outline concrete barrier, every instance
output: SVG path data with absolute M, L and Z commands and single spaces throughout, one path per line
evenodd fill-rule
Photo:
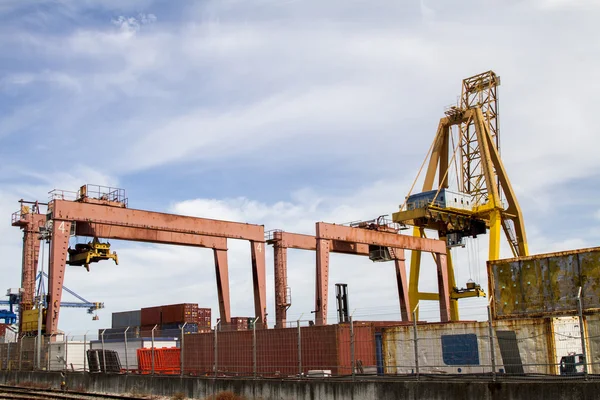
M 485 400 L 575 400 L 596 398 L 600 390 L 600 380 L 572 380 L 568 381 L 552 380 L 539 380 L 505 381 L 495 382 L 470 380 L 430 380 L 416 381 L 412 380 L 388 381 L 343 381 L 332 379 L 322 379 L 306 381 L 288 381 L 272 379 L 264 380 L 240 379 L 216 379 L 193 377 L 156 376 L 93 374 L 76 372 L 67 374 L 66 382 L 70 390 L 115 394 L 171 396 L 182 392 L 188 399 L 204 399 L 216 393 L 230 391 L 242 396 L 248 400 L 285 400 L 289 399 L 310 400 L 334 400 L 351 399 L 370 400 L 393 399 L 446 400 L 472 399 Z M 60 388 L 60 372 L 32 372 L 0 371 L 0 384 L 4 384 L 45 388 Z

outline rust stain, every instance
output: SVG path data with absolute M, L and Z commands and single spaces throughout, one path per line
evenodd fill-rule
M 505 318 L 564 315 L 576 312 L 578 307 L 577 298 L 578 288 L 582 286 L 582 302 L 585 310 L 596 309 L 600 308 L 600 247 L 584 249 L 495 261 L 488 261 L 488 269 L 490 276 L 490 285 L 494 301 L 493 307 L 494 317 L 500 319 Z

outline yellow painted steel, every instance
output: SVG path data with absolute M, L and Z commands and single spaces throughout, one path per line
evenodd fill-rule
M 39 309 L 33 309 L 29 310 L 24 310 L 22 314 L 22 321 L 23 319 L 22 328 L 22 332 L 37 332 L 38 328 Z M 43 309 L 42 314 L 43 312 L 42 319 L 42 331 L 45 332 L 46 309 Z
M 113 259 L 118 266 L 118 257 L 116 252 L 110 252 L 110 243 L 103 243 L 94 237 L 93 241 L 86 244 L 77 244 L 75 249 L 68 249 L 69 257 L 67 264 L 74 266 L 84 266 L 89 272 L 89 263 L 96 262 L 103 260 Z
M 473 186 L 470 191 L 465 189 L 465 193 L 470 193 L 483 202 L 471 210 L 462 210 L 438 207 L 432 204 L 410 210 L 401 209 L 393 214 L 393 222 L 414 225 L 413 236 L 424 237 L 425 229 L 437 230 L 440 239 L 444 240 L 443 234 L 452 226 L 462 229 L 475 221 L 481 221 L 489 230 L 489 260 L 498 260 L 500 256 L 500 244 L 503 230 L 513 252 L 517 256 L 525 256 L 529 254 L 522 212 L 498 151 L 496 143 L 498 139 L 496 87 L 499 83 L 499 78 L 491 71 L 463 80 L 463 99 L 461 107 L 453 107 L 440 122 L 434 139 L 422 189 L 423 192 L 444 188 L 448 188 L 449 148 L 452 126 L 461 126 L 461 146 L 465 146 L 475 154 L 464 157 L 461 172 L 464 181 Z M 439 296 L 435 296 L 430 293 L 419 293 L 418 286 L 422 259 L 420 251 L 413 251 L 411 255 L 409 289 L 409 299 L 413 309 L 420 300 L 439 300 Z M 461 298 L 486 296 L 480 288 L 473 290 L 457 290 L 454 273 L 454 266 L 449 253 L 447 263 L 448 274 L 451 291 L 450 305 L 451 309 L 451 320 L 459 320 L 457 300 Z M 486 91 L 487 98 L 474 101 L 472 95 L 479 91 Z M 474 173 L 471 164 L 475 164 L 479 171 Z M 438 186 L 434 187 L 436 174 L 438 178 Z M 504 208 L 501 193 L 507 206 Z

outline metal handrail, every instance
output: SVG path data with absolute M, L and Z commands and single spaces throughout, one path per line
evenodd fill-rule
M 274 240 L 274 233 L 280 232 L 284 232 L 283 230 L 279 229 L 272 229 L 274 230 L 265 231 L 264 238 L 265 236 L 265 241 Z

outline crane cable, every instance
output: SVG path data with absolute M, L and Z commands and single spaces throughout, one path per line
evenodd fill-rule
M 442 184 L 446 178 L 450 169 L 450 167 L 454 161 L 457 152 L 459 148 L 460 147 L 456 147 L 453 153 L 452 158 L 448 164 L 448 167 L 447 167 L 444 175 L 440 182 L 441 182 L 434 197 L 431 202 L 430 205 L 434 205 L 437 198 L 442 188 Z
M 434 146 L 438 140 L 439 136 L 437 134 L 436 137 L 433 141 L 421 165 L 416 177 L 413 182 L 406 197 L 405 198 L 404 203 L 401 205 L 400 210 L 403 210 L 406 206 L 408 199 L 412 193 L 412 192 L 417 181 L 422 171 L 424 166 L 433 150 Z

